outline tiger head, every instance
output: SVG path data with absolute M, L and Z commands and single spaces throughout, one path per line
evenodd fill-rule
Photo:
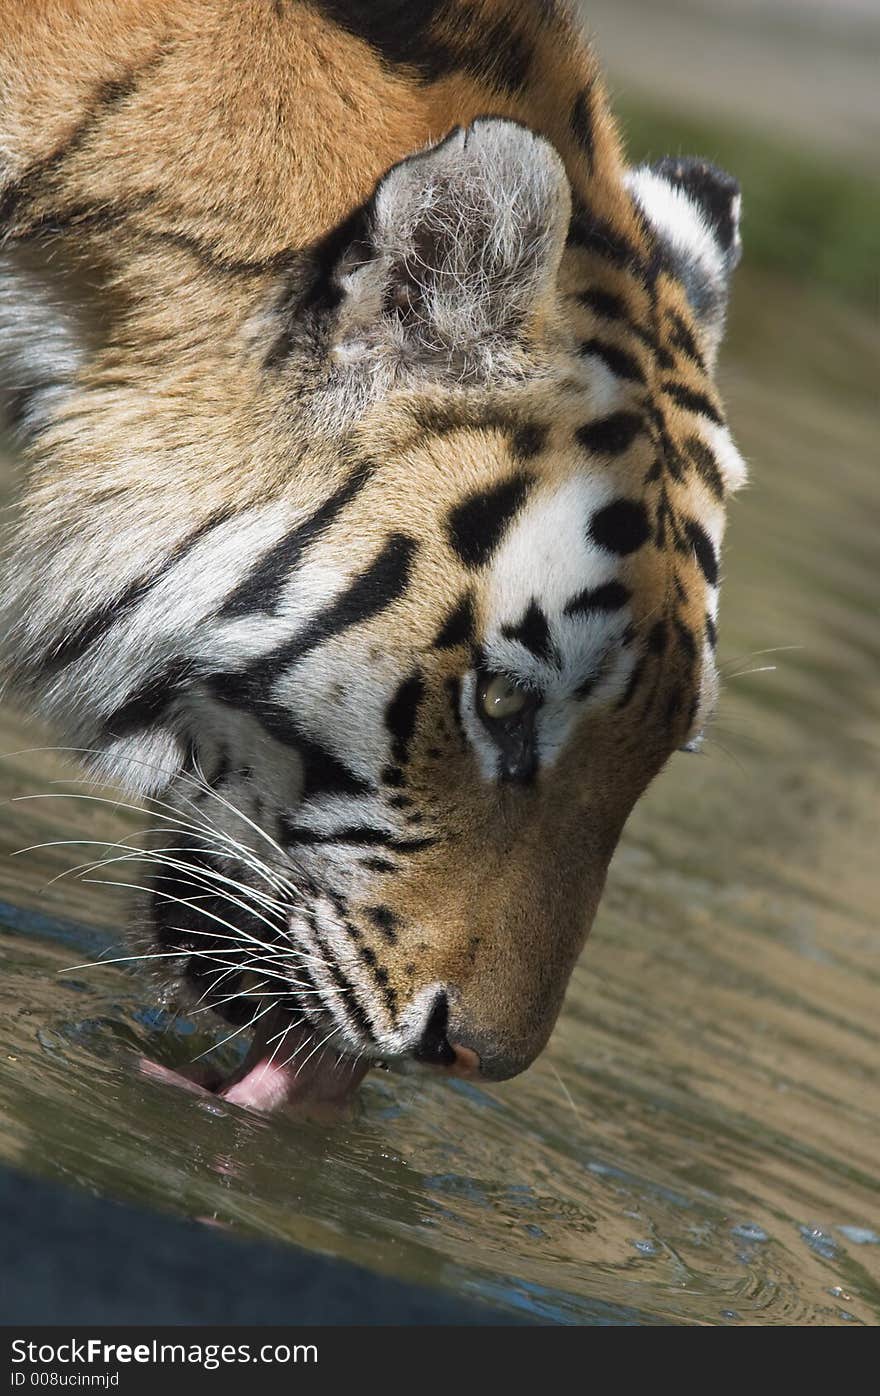
M 484 118 L 393 166 L 354 216 L 278 270 L 271 292 L 241 319 L 241 345 L 256 382 L 248 421 L 274 471 L 272 497 L 175 524 L 160 555 L 89 609 L 83 600 L 28 666 L 44 707 L 113 772 L 163 799 L 166 823 L 149 911 L 149 939 L 196 995 L 236 1023 L 251 1023 L 273 1007 L 349 1058 L 426 1063 L 503 1080 L 527 1068 L 547 1041 L 600 898 L 609 862 L 632 806 L 675 750 L 695 747 L 714 706 L 718 566 L 726 496 L 744 474 L 712 382 L 730 275 L 739 255 L 737 186 L 702 161 L 670 160 L 617 175 L 595 204 L 573 193 L 561 159 L 549 142 L 513 120 Z M 105 537 L 105 556 L 126 545 Z

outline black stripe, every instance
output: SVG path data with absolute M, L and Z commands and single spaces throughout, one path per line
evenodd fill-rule
M 316 1002 L 323 1005 L 318 987 L 313 976 L 299 957 L 290 973 L 297 983 L 291 984 L 290 995 L 296 1002 L 298 1010 L 313 1024 L 320 1011 L 316 1006 Z
M 358 467 L 342 485 L 311 515 L 266 552 L 228 597 L 219 613 L 221 618 L 239 617 L 258 612 L 268 615 L 275 615 L 285 586 L 307 549 L 324 534 L 341 512 L 360 492 L 373 472 L 373 466 L 364 464 Z
M 287 844 L 292 847 L 346 844 L 368 847 L 382 847 L 398 853 L 418 853 L 434 846 L 438 840 L 432 837 L 412 838 L 400 838 L 385 831 L 367 826 L 351 826 L 328 832 L 322 832 L 298 826 L 282 819 L 281 831 Z
M 530 44 L 511 27 L 508 16 L 490 23 L 480 18 L 464 27 L 460 14 L 452 13 L 450 23 L 437 32 L 437 21 L 445 19 L 450 7 L 447 0 L 316 0 L 319 9 L 340 27 L 369 45 L 386 67 L 410 69 L 422 82 L 430 84 L 460 69 L 499 90 L 512 94 L 522 91 L 527 79 L 532 56 Z
M 587 308 L 600 317 L 612 320 L 629 320 L 629 312 L 625 302 L 621 296 L 596 288 L 590 288 L 578 294 L 579 301 Z
M 391 534 L 381 551 L 365 571 L 357 575 L 343 593 L 305 627 L 301 633 L 237 673 L 215 673 L 209 681 L 212 692 L 222 701 L 251 712 L 265 725 L 266 705 L 273 707 L 269 694 L 273 682 L 291 665 L 321 644 L 352 627 L 381 613 L 403 594 L 408 582 L 417 542 L 403 534 Z
M 344 976 L 318 924 L 317 917 L 313 911 L 308 912 L 307 921 L 319 949 L 323 954 L 322 968 L 329 974 L 335 986 L 339 991 L 339 998 L 335 998 L 334 1009 L 329 1009 L 324 1002 L 324 1009 L 335 1023 L 336 1012 L 343 1017 L 348 1013 L 369 1043 L 375 1043 L 375 1030 L 365 1010 L 356 996 L 354 987 Z M 344 927 L 357 939 L 357 933 L 350 923 L 343 921 Z M 319 991 L 319 998 L 323 1001 L 323 996 Z
M 723 424 L 723 417 L 717 408 L 706 394 L 689 388 L 682 384 L 667 379 L 662 385 L 663 391 L 677 403 L 681 406 L 692 412 L 704 415 L 718 424 Z
M 524 421 L 514 425 L 510 440 L 511 453 L 521 462 L 526 462 L 540 453 L 544 448 L 549 434 L 549 430 L 546 424 L 533 421 Z
M 301 732 L 294 733 L 294 725 L 284 710 L 278 707 L 275 712 L 277 723 L 274 731 L 280 731 L 280 719 L 282 715 L 287 719 L 284 729 L 284 743 L 295 747 L 303 763 L 304 773 L 304 783 L 301 796 L 303 800 L 311 799 L 319 795 L 358 795 L 368 793 L 373 789 L 370 783 L 357 775 L 336 755 L 320 744 L 304 737 Z
M 581 682 L 576 688 L 573 693 L 573 697 L 577 700 L 581 701 L 589 697 L 598 684 L 600 677 L 602 677 L 601 673 L 594 673 Z
M 591 589 L 586 589 L 569 601 L 564 608 L 564 614 L 568 616 L 581 614 L 588 615 L 598 612 L 612 612 L 620 609 L 628 603 L 632 594 L 630 589 L 619 581 L 612 581 Z
M 130 70 L 118 78 L 107 80 L 97 86 L 93 93 L 84 116 L 65 141 L 49 155 L 31 165 L 17 181 L 6 189 L 0 197 L 0 228 L 12 219 L 20 207 L 35 197 L 42 181 L 56 173 L 86 142 L 91 135 L 113 110 L 134 93 L 144 76 L 161 63 L 168 53 L 164 46 L 139 67 Z
M 125 201 L 103 201 L 99 204 L 83 202 L 45 209 L 40 213 L 19 224 L 11 235 L 18 241 L 34 239 L 44 235 L 54 236 L 72 230 L 78 233 L 89 231 L 109 231 L 131 218 L 133 214 L 148 208 L 154 204 L 157 196 L 154 192 L 144 193 Z
M 645 381 L 642 368 L 635 356 L 620 348 L 595 338 L 580 343 L 579 350 L 581 355 L 592 355 L 601 359 L 612 372 L 619 377 L 641 383 Z
M 310 264 L 309 249 L 284 248 L 264 256 L 247 259 L 229 257 L 214 244 L 180 230 L 166 227 L 161 229 L 140 226 L 133 221 L 136 215 L 154 207 L 160 199 L 160 191 L 146 191 L 125 200 L 103 200 L 99 203 L 82 202 L 47 208 L 15 230 L 13 236 L 19 241 L 70 232 L 108 232 L 124 223 L 128 224 L 127 232 L 145 243 L 178 248 L 198 260 L 206 271 L 225 277 L 257 277 L 279 274 L 297 268 L 307 268 Z M 271 355 L 265 362 L 270 365 Z
M 216 245 L 192 234 L 171 228 L 155 229 L 136 228 L 136 232 L 143 240 L 176 247 L 188 253 L 201 262 L 207 270 L 230 276 L 257 277 L 285 272 L 304 260 L 304 251 L 286 247 L 260 257 L 248 258 L 233 258 L 220 251 Z M 104 205 L 94 211 L 95 218 L 112 215 L 113 205 Z M 120 221 L 139 209 L 127 210 L 124 206 L 116 211 L 116 221 Z
M 640 549 L 647 541 L 652 531 L 647 511 L 642 501 L 620 497 L 593 514 L 589 524 L 588 533 L 591 540 L 604 550 L 619 556 L 626 556 Z
M 231 772 L 230 754 L 228 747 L 224 744 L 220 744 L 216 763 L 213 771 L 207 783 L 211 788 L 216 790 L 226 782 Z
M 723 478 L 715 457 L 712 452 L 699 437 L 691 436 L 684 443 L 684 449 L 706 486 L 717 499 L 724 499 L 725 489 Z
M 381 613 L 402 596 L 408 585 L 414 556 L 418 546 L 415 540 L 401 533 L 393 533 L 368 568 L 357 576 L 338 599 L 306 627 L 305 635 L 296 638 L 270 656 L 267 662 L 271 670 L 283 669 L 292 661 L 329 639 Z
M 610 224 L 593 213 L 580 203 L 575 203 L 567 237 L 568 244 L 599 256 L 614 265 L 637 274 L 646 275 L 646 264 L 635 246 L 623 235 Z
M 410 68 L 424 83 L 431 83 L 453 71 L 458 65 L 458 56 L 450 44 L 436 37 L 432 31 L 435 20 L 446 9 L 446 0 L 316 0 L 318 9 L 338 26 L 370 46 L 385 66 Z
M 588 450 L 610 455 L 619 455 L 627 450 L 644 429 L 644 420 L 640 414 L 628 412 L 618 412 L 608 416 L 596 419 L 578 428 L 575 434 L 579 443 Z
M 361 866 L 368 870 L 381 875 L 391 874 L 398 871 L 398 865 L 388 859 L 378 856 L 371 856 L 361 860 Z
M 663 359 L 664 352 L 659 346 L 656 334 L 653 329 L 648 328 L 634 320 L 627 320 L 627 330 L 656 355 L 660 361 L 664 363 L 664 367 L 670 366 L 674 362 L 669 354 L 665 355 L 669 360 L 668 366 Z
M 361 961 L 368 967 L 384 998 L 393 1025 L 395 1023 L 398 1005 L 398 998 L 396 990 L 390 985 L 388 972 L 379 962 L 375 952 L 370 946 L 360 945 L 357 950 Z
M 421 404 L 412 414 L 414 422 L 426 437 L 442 436 L 461 431 L 485 432 L 497 431 L 507 436 L 510 452 L 523 464 L 544 449 L 549 430 L 546 423 L 527 418 L 522 418 L 495 408 L 476 408 L 465 403 L 448 403 L 441 405 Z
M 472 494 L 451 510 L 447 519 L 447 534 L 451 547 L 465 566 L 472 568 L 483 566 L 490 560 L 508 526 L 525 501 L 532 483 L 532 477 L 521 472 L 486 490 Z
M 463 36 L 461 43 L 456 44 L 456 56 L 459 64 L 467 73 L 501 91 L 514 95 L 521 92 L 527 83 L 532 59 L 532 49 L 520 33 L 511 27 L 509 13 L 491 23 L 482 20 Z
M 446 679 L 445 687 L 450 705 L 452 717 L 464 745 L 468 745 L 461 712 L 461 679 L 455 675 Z
M 687 625 L 677 616 L 674 621 L 675 628 L 682 648 L 690 662 L 696 658 L 697 647 L 693 633 Z
M 668 645 L 669 635 L 668 625 L 665 619 L 661 618 L 654 623 L 648 635 L 646 649 L 648 653 L 656 657 L 662 656 L 666 651 Z
M 683 703 L 683 697 L 682 690 L 677 687 L 672 690 L 667 699 L 664 715 L 665 725 L 671 726 L 681 710 Z
M 181 694 L 194 677 L 193 665 L 189 660 L 176 658 L 144 682 L 103 724 L 103 730 L 106 736 L 118 739 L 153 725 L 163 717 L 171 703 Z
M 3 396 L 2 421 L 9 433 L 18 436 L 26 436 L 29 422 L 40 415 L 39 403 L 42 396 L 66 385 L 63 381 L 47 379 L 45 381 L 32 383 L 26 387 L 0 387 Z
M 208 681 L 209 692 L 219 701 L 247 713 L 274 739 L 283 745 L 297 751 L 303 763 L 303 799 L 326 794 L 357 795 L 369 793 L 373 787 L 370 783 L 354 773 L 344 762 L 328 749 L 305 735 L 289 709 L 255 693 L 252 677 L 246 672 L 240 675 L 216 673 Z
M 664 451 L 664 462 L 669 474 L 673 480 L 680 482 L 685 478 L 686 470 L 686 464 L 681 454 L 665 434 L 665 422 L 664 429 L 660 436 L 661 444 Z
M 327 967 L 342 997 L 343 1014 L 348 1011 L 369 1044 L 374 1044 L 376 1040 L 374 1027 L 366 1011 L 357 997 L 353 984 L 349 984 L 336 962 L 330 958 L 328 949 L 319 936 L 319 943 L 325 950 L 328 960 Z M 344 923 L 346 929 L 353 930 L 349 923 Z M 362 957 L 362 949 L 357 946 L 358 954 Z M 339 1008 L 337 1000 L 337 1012 Z
M 679 349 L 699 367 L 705 369 L 704 360 L 691 330 L 681 315 L 669 308 L 666 313 L 673 329 L 668 341 L 674 346 Z
M 386 905 L 382 904 L 365 908 L 365 913 L 376 927 L 384 939 L 390 944 L 396 944 L 398 937 L 398 931 L 400 924 L 399 918 L 393 910 Z
M 571 111 L 570 124 L 572 132 L 587 160 L 588 169 L 592 171 L 594 160 L 594 133 L 592 89 L 588 87 L 578 93 Z
M 643 656 L 635 664 L 629 678 L 626 689 L 616 705 L 616 710 L 621 710 L 628 706 L 632 700 L 641 682 L 645 670 L 646 662 Z
M 222 511 L 210 518 L 174 547 L 164 561 L 151 573 L 135 580 L 117 597 L 103 604 L 49 651 L 43 662 L 43 672 L 50 674 L 78 660 L 86 650 L 100 640 L 116 622 L 128 616 L 149 594 L 156 585 L 187 557 L 204 537 L 232 515 Z
M 537 657 L 546 662 L 553 660 L 555 651 L 547 618 L 536 599 L 532 598 L 521 620 L 515 625 L 503 626 L 501 633 L 505 638 L 517 641 Z
M 718 636 L 717 631 L 717 627 L 711 615 L 707 613 L 705 619 L 705 633 L 707 641 L 712 649 L 716 649 Z
M 385 717 L 385 724 L 392 736 L 392 758 L 402 768 L 407 764 L 410 744 L 414 733 L 419 708 L 425 693 L 425 686 L 421 675 L 417 673 L 403 681 L 386 708 Z
M 693 549 L 702 572 L 708 583 L 713 586 L 717 586 L 718 578 L 718 560 L 714 545 L 708 535 L 699 523 L 692 519 L 685 521 L 684 527 L 687 539 Z
M 473 597 L 467 592 L 445 621 L 433 642 L 434 649 L 450 649 L 471 643 L 475 633 L 475 622 Z

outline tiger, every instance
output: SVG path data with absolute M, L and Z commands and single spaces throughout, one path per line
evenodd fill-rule
M 81 756 L 91 773 L 161 810 L 148 889 L 131 913 L 134 942 L 154 968 L 159 1001 L 206 1006 L 251 1043 L 243 1065 L 207 1087 L 246 1107 L 349 1099 L 371 1066 L 497 1083 L 525 1071 L 546 1046 L 597 910 L 611 857 L 634 804 L 676 751 L 697 749 L 716 703 L 719 556 L 728 500 L 746 476 L 714 381 L 732 273 L 741 255 L 739 183 L 705 159 L 677 156 L 630 166 L 591 42 L 565 0 L 4 0 L 0 14 L 0 350 L 5 413 L 26 468 L 10 534 L 2 599 L 3 684 Z

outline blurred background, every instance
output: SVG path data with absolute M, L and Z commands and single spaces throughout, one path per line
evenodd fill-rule
M 880 650 L 878 356 L 880 6 L 873 0 L 591 0 L 585 7 L 634 161 L 674 153 L 704 154 L 737 175 L 743 185 L 745 259 L 736 279 L 720 378 L 732 426 L 751 468 L 751 483 L 731 507 L 721 619 L 722 706 L 703 756 L 678 758 L 639 805 L 615 860 L 602 910 L 549 1050 L 523 1078 L 492 1089 L 368 1079 L 355 1120 L 336 1131 L 215 1111 L 134 1075 L 136 1050 L 183 1063 L 208 1044 L 201 1023 L 165 1022 L 132 978 L 112 966 L 57 978 L 57 969 L 113 950 L 122 893 L 59 875 L 90 852 L 52 847 L 10 858 L 12 850 L 58 838 L 118 840 L 140 820 L 120 806 L 42 799 L 0 806 L 0 951 L 4 958 L 0 1099 L 0 1159 L 29 1171 L 355 1260 L 501 1307 L 560 1322 L 876 1324 L 880 1318 L 880 968 L 878 848 Z M 31 752 L 0 761 L 0 800 L 62 790 L 58 758 Z M 13 754 L 43 739 L 8 707 L 0 713 L 0 750 Z

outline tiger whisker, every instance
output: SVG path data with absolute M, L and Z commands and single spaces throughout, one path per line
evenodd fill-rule
M 251 889 L 237 880 L 209 867 L 203 867 L 169 857 L 168 853 L 177 852 L 187 853 L 186 849 L 168 849 L 144 855 L 141 850 L 132 848 L 126 854 L 104 860 L 97 860 L 85 868 L 85 872 L 96 871 L 125 861 L 148 862 L 186 874 L 195 885 L 205 887 L 207 892 L 227 901 L 254 916 L 275 932 L 285 929 L 280 918 L 287 909 L 270 907 L 269 911 L 274 911 L 277 919 L 273 921 L 256 907 L 250 897 Z M 231 887 L 243 892 L 247 900 L 236 897 L 225 889 Z M 81 881 L 96 881 L 85 877 L 82 871 L 78 875 Z
M 170 951 L 148 952 L 116 957 L 99 959 L 94 961 L 63 967 L 56 972 L 62 974 L 123 963 L 169 958 L 185 958 L 189 955 L 203 956 L 214 959 L 207 951 L 191 950 L 186 951 Z
M 151 808 L 150 812 L 158 819 L 201 837 L 209 833 L 233 847 L 242 860 L 263 878 L 281 889 L 286 889 L 294 896 L 298 895 L 298 890 L 290 880 L 266 867 L 240 842 L 208 821 L 195 824 L 181 818 L 173 806 L 154 797 L 148 797 L 150 805 L 159 808 Z M 104 804 L 116 809 L 123 809 L 136 813 L 144 813 L 143 806 L 95 794 L 87 794 L 81 791 L 50 791 L 13 797 L 10 803 L 16 803 L 44 799 L 77 799 Z M 92 784 L 87 780 L 79 781 L 69 778 L 52 784 Z M 172 810 L 172 815 L 160 813 L 161 808 Z
M 259 981 L 258 987 L 243 989 L 216 999 L 213 1006 L 218 1007 L 242 999 L 250 999 L 263 998 L 271 996 L 277 998 L 277 992 L 274 988 L 265 993 L 265 985 L 269 982 L 267 978 Z M 197 1011 L 206 1011 L 205 1008 Z
M 167 855 L 174 852 L 187 853 L 190 849 L 173 847 L 158 850 L 144 850 L 118 841 L 109 847 L 127 850 L 118 857 L 92 860 L 65 870 L 52 880 L 54 882 L 67 875 L 79 876 L 119 862 L 132 861 L 141 861 L 167 865 L 186 872 L 204 885 L 205 878 L 239 888 L 251 899 L 255 899 L 281 914 L 287 910 L 281 903 L 267 897 L 257 889 L 253 889 L 211 867 L 191 864 L 169 859 Z M 102 847 L 106 846 L 102 840 L 68 839 L 48 841 L 16 850 L 17 855 L 52 847 L 97 845 Z M 253 910 L 252 904 L 243 909 Z
M 283 858 L 287 857 L 284 850 L 271 835 L 226 797 L 221 796 L 219 792 L 209 785 L 201 769 L 197 766 L 196 768 L 201 779 L 202 787 L 206 794 L 215 799 L 225 808 L 242 820 L 270 845 L 273 850 Z M 190 773 L 183 772 L 183 779 L 191 778 Z
M 197 1062 L 213 1051 L 217 1050 L 231 1041 L 242 1032 L 247 1031 L 276 1006 L 278 1002 L 277 998 L 272 1002 L 264 1007 L 247 1023 L 237 1028 L 231 1033 L 218 1042 L 214 1043 L 191 1060 Z
M 205 977 L 213 980 L 205 989 L 192 1007 L 187 1009 L 187 1017 L 193 1016 L 202 1010 L 201 1006 L 209 994 L 213 992 L 223 980 L 239 972 L 238 964 L 222 961 L 219 968 L 206 971 Z M 175 1016 L 175 1020 L 183 1012 L 181 1008 Z M 224 963 L 227 967 L 223 968 Z
M 331 1038 L 339 1033 L 341 1029 L 334 1027 L 312 1050 L 298 1065 L 294 1073 L 296 1077 L 319 1051 L 323 1053 L 326 1044 Z
M 267 1041 L 267 1046 L 277 1038 L 277 1043 L 270 1057 L 264 1066 L 264 1070 L 272 1065 L 281 1047 L 282 1042 L 287 1034 L 296 1028 L 302 1026 L 306 1020 L 305 1015 L 303 1015 L 293 1022 L 288 1024 L 283 1031 Z
M 216 959 L 225 954 L 252 954 L 256 948 L 259 952 L 259 959 L 252 962 L 264 966 L 267 960 L 283 962 L 294 967 L 298 964 L 310 964 L 323 968 L 327 968 L 327 962 L 294 947 L 287 953 L 276 953 L 258 941 L 242 945 L 238 943 L 236 937 L 223 935 L 216 932 L 171 926 L 169 929 L 185 936 L 201 936 L 211 941 L 212 946 L 218 941 L 230 942 L 221 950 L 215 951 L 211 949 L 200 951 L 186 949 L 180 954 L 199 953 Z M 300 981 L 290 980 L 288 974 L 287 981 L 298 985 Z M 169 898 L 172 903 L 177 899 Z
M 704 740 L 704 745 L 716 747 L 726 756 L 736 764 L 741 771 L 745 772 L 746 768 L 737 755 L 721 742 L 716 734 L 712 733 L 708 733 Z
M 806 647 L 802 645 L 782 645 L 737 655 L 724 660 L 719 666 L 719 673 L 722 678 L 726 677 L 725 670 L 730 666 L 768 655 L 777 653 L 801 650 Z
M 737 678 L 765 672 L 776 672 L 778 666 L 774 665 L 767 665 L 739 671 L 732 674 L 728 674 L 723 677 L 723 682 L 726 684 Z
M 206 907 L 195 907 L 186 899 L 177 897 L 158 888 L 110 879 L 100 878 L 83 878 L 82 881 L 99 885 L 111 886 L 161 897 L 166 900 L 197 911 L 202 916 L 214 921 L 233 933 L 231 938 L 238 943 L 242 938 L 260 947 L 267 948 L 264 943 L 247 931 L 234 925 Z M 223 940 L 227 937 L 217 937 Z M 191 933 L 187 929 L 186 934 Z

